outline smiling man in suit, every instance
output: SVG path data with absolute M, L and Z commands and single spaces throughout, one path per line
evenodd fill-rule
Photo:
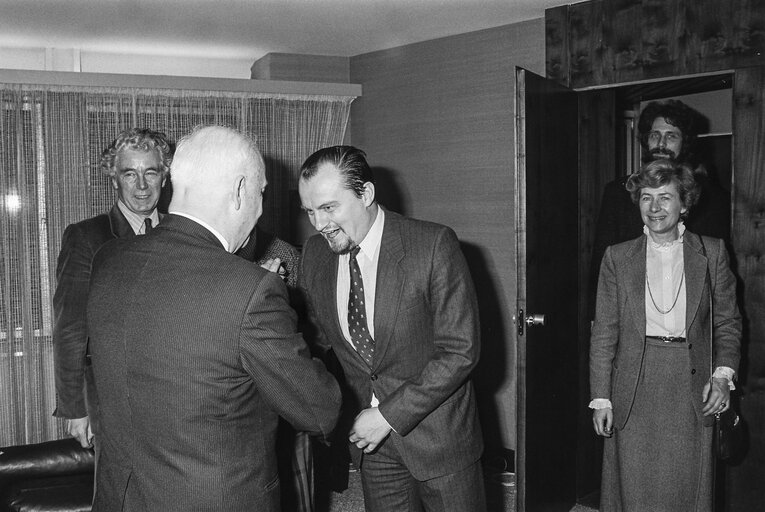
M 156 226 L 160 219 L 157 206 L 173 155 L 171 144 L 163 133 L 141 128 L 133 128 L 121 132 L 102 153 L 100 166 L 102 173 L 109 177 L 119 199 L 109 212 L 68 226 L 64 233 L 56 271 L 57 286 L 53 301 L 55 323 L 53 332 L 54 364 L 57 399 L 57 405 L 54 415 L 66 419 L 67 432 L 79 441 L 83 447 L 90 446 L 93 435 L 98 432 L 98 402 L 93 383 L 86 326 L 86 307 L 92 259 L 97 250 L 109 240 L 145 234 L 148 226 Z
M 275 452 L 275 435 L 280 415 L 298 429 L 326 438 L 335 426 L 340 404 L 339 387 L 320 361 L 311 358 L 306 344 L 296 329 L 296 313 L 290 308 L 286 287 L 278 275 L 233 254 L 244 245 L 262 210 L 262 195 L 266 185 L 264 162 L 253 141 L 233 129 L 211 126 L 198 128 L 179 142 L 171 170 L 175 193 L 162 223 L 147 236 L 115 240 L 103 246 L 95 256 L 87 311 L 96 386 L 99 392 L 102 430 L 101 452 L 93 510 L 97 512 L 127 511 L 278 512 L 280 491 Z
M 334 351 L 341 364 L 350 390 L 350 402 L 343 407 L 356 415 L 348 436 L 354 461 L 360 466 L 366 511 L 476 511 L 486 510 L 480 459 L 483 446 L 470 374 L 479 358 L 479 328 L 476 298 L 469 271 L 454 231 L 444 226 L 407 218 L 377 206 L 373 175 L 362 150 L 349 146 L 335 146 L 316 151 L 302 166 L 299 183 L 301 203 L 318 234 L 306 241 L 300 279 L 314 323 L 319 329 L 319 343 Z

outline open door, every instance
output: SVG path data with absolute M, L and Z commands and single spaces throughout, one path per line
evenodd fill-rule
M 517 335 L 518 429 L 516 470 L 518 477 L 517 511 L 569 511 L 576 502 L 576 449 L 578 408 L 578 149 L 578 118 L 576 94 L 553 82 L 518 67 L 516 74 L 516 146 L 517 150 L 516 217 L 518 272 L 518 291 L 516 321 Z

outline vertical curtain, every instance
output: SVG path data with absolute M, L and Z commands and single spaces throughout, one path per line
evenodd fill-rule
M 108 179 L 99 172 L 100 153 L 122 130 L 135 126 L 162 131 L 175 141 L 200 123 L 231 126 L 255 137 L 266 161 L 268 185 L 261 226 L 288 240 L 294 241 L 294 200 L 300 164 L 310 153 L 322 147 L 343 143 L 353 97 L 278 95 L 203 91 L 128 89 L 0 84 L 0 446 L 38 442 L 63 437 L 63 422 L 51 416 L 55 405 L 52 348 L 52 296 L 55 289 L 56 262 L 64 229 L 69 224 L 107 211 L 117 199 Z

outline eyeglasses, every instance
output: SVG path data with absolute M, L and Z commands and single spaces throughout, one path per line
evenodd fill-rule
M 648 135 L 648 141 L 653 143 L 657 143 L 663 140 L 665 144 L 677 143 L 681 141 L 682 137 L 679 133 L 670 131 L 663 133 L 659 131 L 651 131 Z

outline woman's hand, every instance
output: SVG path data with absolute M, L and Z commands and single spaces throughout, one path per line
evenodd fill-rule
M 611 408 L 595 409 L 593 412 L 593 424 L 596 434 L 605 437 L 611 437 L 613 425 L 613 412 Z
M 730 406 L 730 388 L 728 379 L 724 378 L 711 378 L 711 386 L 709 382 L 705 385 L 703 390 L 702 399 L 705 403 L 702 412 L 704 416 L 721 413 L 727 410 Z

